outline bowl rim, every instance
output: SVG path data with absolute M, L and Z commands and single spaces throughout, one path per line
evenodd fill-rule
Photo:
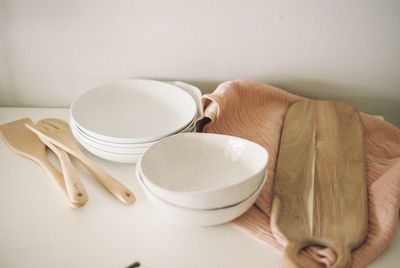
M 162 139 L 158 142 L 148 148 L 145 153 L 141 156 L 140 160 L 141 160 L 150 152 L 153 147 L 162 142 L 175 138 L 179 136 L 191 136 L 189 135 L 196 136 L 208 135 L 219 136 L 224 136 L 244 141 L 253 144 L 257 148 L 261 150 L 265 155 L 265 161 L 261 168 L 255 172 L 251 173 L 247 176 L 245 180 L 240 181 L 232 183 L 226 185 L 211 189 L 193 190 L 186 191 L 178 190 L 174 190 L 162 187 L 151 180 L 147 175 L 143 173 L 143 170 L 141 166 L 141 161 L 137 161 L 137 166 L 141 167 L 142 172 L 144 179 L 149 181 L 151 185 L 163 191 L 175 194 L 182 195 L 198 195 L 220 191 L 224 189 L 231 188 L 235 187 L 243 183 L 249 179 L 255 176 L 261 172 L 265 173 L 269 160 L 269 151 L 259 144 L 250 140 L 235 136 L 223 134 L 191 132 L 192 133 L 179 133 Z
M 70 117 L 74 118 L 75 123 L 85 132 L 101 140 L 109 141 L 119 143 L 142 143 L 149 142 L 160 139 L 183 129 L 196 117 L 197 113 L 197 104 L 193 97 L 185 90 L 173 84 L 162 81 L 149 79 L 135 78 L 125 79 L 110 83 L 103 84 L 93 88 L 88 89 L 80 95 L 73 100 L 70 106 L 69 113 Z M 167 131 L 161 134 L 154 134 L 154 136 L 138 137 L 123 137 L 111 136 L 95 132 L 95 131 L 81 125 L 78 121 L 76 116 L 74 116 L 74 110 L 81 100 L 96 91 L 103 90 L 108 87 L 123 86 L 129 83 L 132 84 L 137 84 L 144 83 L 156 85 L 165 87 L 170 89 L 175 88 L 174 90 L 186 98 L 186 101 L 190 102 L 190 111 L 188 115 L 191 118 L 186 120 L 187 122 L 182 126 L 174 128 L 174 130 Z
M 160 201 L 168 205 L 181 209 L 185 210 L 198 211 L 216 211 L 225 209 L 229 209 L 237 206 L 245 202 L 254 196 L 258 194 L 259 191 L 261 191 L 265 184 L 268 178 L 266 174 L 252 193 L 245 198 L 240 201 L 233 204 L 221 207 L 215 208 L 204 208 L 206 209 L 194 208 L 188 207 L 175 204 L 168 201 L 154 193 L 145 182 L 143 179 L 139 170 L 140 168 L 140 164 L 142 157 L 140 157 L 137 162 L 137 164 L 135 170 L 136 176 L 138 180 L 140 180 L 139 184 L 143 185 L 149 193 Z

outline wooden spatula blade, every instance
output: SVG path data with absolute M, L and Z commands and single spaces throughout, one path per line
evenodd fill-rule
M 3 137 L 5 141 L 12 150 L 18 154 L 31 159 L 37 161 L 42 158 L 45 154 L 45 146 L 35 134 L 25 127 L 26 124 L 33 124 L 30 118 L 24 118 L 19 120 L 18 120 L 7 123 L 0 126 L 0 132 Z
M 28 118 L 25 118 L 7 123 L 0 126 L 0 134 L 11 149 L 16 153 L 32 160 L 39 164 L 46 172 L 57 184 L 60 189 L 68 199 L 69 204 L 73 207 L 80 207 L 87 201 L 86 195 L 83 195 L 82 198 L 73 198 L 67 194 L 64 178 L 60 172 L 51 164 L 46 155 L 46 146 L 35 133 L 28 129 L 27 126 L 33 126 L 33 122 Z

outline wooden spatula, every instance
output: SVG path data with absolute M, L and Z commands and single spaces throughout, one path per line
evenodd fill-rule
M 319 246 L 326 247 L 333 251 L 336 256 L 336 260 L 331 267 L 351 267 L 351 250 L 361 244 L 366 237 L 367 229 L 367 190 L 363 146 L 363 131 L 358 112 L 350 105 L 342 102 L 324 101 L 301 101 L 290 106 L 286 114 L 281 139 L 275 180 L 274 193 L 271 215 L 272 232 L 279 242 L 286 246 L 284 259 L 288 267 L 311 267 L 305 258 L 299 258 L 300 251 L 311 246 Z
M 7 123 L 0 126 L 0 132 L 5 141 L 14 152 L 30 159 L 37 163 L 45 170 L 49 177 L 53 178 L 63 193 L 67 195 L 67 191 L 63 175 L 51 164 L 46 155 L 46 146 L 38 137 L 38 136 L 28 129 L 25 125 L 33 125 L 32 121 L 28 118 L 24 118 L 22 119 Z M 72 207 L 77 207 L 81 206 L 86 202 L 74 202 L 74 199 L 68 199 L 69 203 Z
M 125 186 L 111 175 L 101 168 L 99 167 L 84 154 L 76 143 L 68 123 L 59 119 L 43 119 L 35 125 L 26 125 L 30 130 L 38 135 L 42 140 L 46 140 L 67 152 L 77 158 L 97 179 L 100 183 L 118 199 L 125 204 L 132 204 L 135 200 L 134 194 Z
M 64 151 L 46 140 L 41 140 L 49 149 L 53 151 L 56 156 L 58 157 L 63 173 L 67 194 L 69 198 L 72 202 L 78 206 L 84 206 L 88 200 L 88 196 L 84 187 L 80 179 L 78 174 L 71 161 L 68 154 Z

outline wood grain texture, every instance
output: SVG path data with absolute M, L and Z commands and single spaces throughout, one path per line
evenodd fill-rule
M 64 151 L 46 140 L 41 140 L 49 149 L 53 151 L 58 158 L 63 172 L 66 189 L 69 199 L 73 202 L 76 207 L 82 206 L 86 204 L 88 200 L 88 196 L 86 191 L 79 177 L 79 175 L 72 163 L 68 154 Z
M 38 138 L 39 137 L 24 126 L 27 125 L 34 125 L 30 118 L 25 118 L 7 123 L 0 126 L 0 132 L 8 146 L 16 153 L 32 160 L 39 164 L 44 169 L 48 176 L 54 180 L 72 207 L 78 207 L 81 205 L 74 203 L 72 199 L 68 199 L 64 178 L 62 174 L 51 164 L 46 155 L 46 145 Z
M 312 246 L 322 246 L 330 248 L 335 252 L 336 261 L 331 267 L 349 267 L 351 263 L 351 250 L 359 245 L 365 238 L 367 230 L 367 183 L 365 175 L 365 169 L 363 145 L 363 132 L 358 113 L 352 106 L 341 102 L 325 101 L 307 101 L 296 102 L 287 111 L 281 136 L 281 140 L 278 158 L 271 215 L 271 226 L 273 234 L 282 244 L 286 245 L 285 256 L 287 265 L 291 267 L 308 267 L 312 265 L 299 258 L 299 253 L 302 249 Z
M 285 249 L 275 238 L 271 231 L 271 220 L 270 220 L 276 165 L 282 128 L 286 112 L 290 105 L 305 98 L 267 84 L 255 81 L 245 80 L 236 80 L 222 83 L 212 94 L 202 98 L 205 119 L 202 132 L 226 134 L 238 136 L 251 140 L 265 147 L 269 151 L 268 174 L 268 180 L 254 206 L 245 214 L 234 221 L 233 225 L 252 237 L 281 251 Z M 361 120 L 364 130 L 364 144 L 366 167 L 366 179 L 368 183 L 368 235 L 364 243 L 352 251 L 352 268 L 364 267 L 376 259 L 385 257 L 380 255 L 387 249 L 397 233 L 398 229 L 400 198 L 400 129 L 385 121 L 380 120 L 375 117 L 364 113 L 360 113 Z M 312 247 L 302 252 L 301 256 L 311 260 L 316 263 L 328 263 L 326 253 L 331 250 Z M 333 251 L 329 259 L 329 263 L 333 263 L 335 259 Z M 324 257 L 319 253 L 324 250 Z
M 35 125 L 26 125 L 30 130 L 38 135 L 42 140 L 46 140 L 72 155 L 78 159 L 94 176 L 104 187 L 120 201 L 126 204 L 132 204 L 135 200 L 135 196 L 129 189 L 107 172 L 98 166 L 84 154 L 76 143 L 68 123 L 59 119 L 43 119 Z

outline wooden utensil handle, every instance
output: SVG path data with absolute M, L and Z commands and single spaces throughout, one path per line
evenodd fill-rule
M 88 200 L 88 197 L 86 192 L 73 165 L 72 164 L 68 154 L 56 146 L 52 144 L 51 150 L 53 150 L 56 154 L 59 159 L 64 176 L 67 193 L 71 201 L 77 206 L 81 206 L 85 205 Z
M 85 167 L 98 179 L 100 183 L 116 197 L 122 202 L 126 204 L 132 204 L 135 200 L 134 194 L 130 190 L 117 180 L 105 171 L 99 167 L 95 165 L 92 161 L 82 154 L 78 158 Z
M 70 206 L 75 208 L 79 206 L 73 202 L 68 198 L 67 192 L 63 175 L 52 165 L 50 161 L 46 159 L 42 159 L 39 163 L 40 165 L 45 171 L 49 177 L 53 179 L 56 183 L 59 189 L 61 190 L 68 201 Z
M 300 268 L 306 268 L 315 266 L 311 262 L 304 258 L 300 259 L 299 256 L 300 251 L 308 247 L 313 246 L 320 246 L 327 247 L 334 251 L 336 256 L 336 260 L 329 268 L 347 268 L 351 266 L 351 254 L 350 250 L 343 246 L 336 245 L 322 241 L 312 238 L 314 239 L 307 239 L 300 241 L 289 241 L 284 253 L 284 260 L 286 267 Z

